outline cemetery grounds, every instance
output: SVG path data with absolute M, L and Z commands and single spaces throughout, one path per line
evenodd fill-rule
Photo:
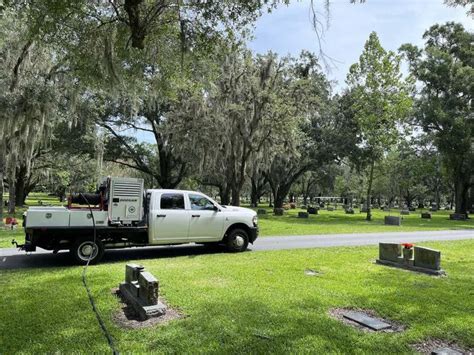
M 126 260 L 89 267 L 88 279 L 99 310 L 120 352 L 194 353 L 198 352 L 221 353 L 283 353 L 294 352 L 413 353 L 416 345 L 432 340 L 454 343 L 466 350 L 474 350 L 474 240 L 450 242 L 428 242 L 421 245 L 442 250 L 442 268 L 447 272 L 447 277 L 436 277 L 375 264 L 378 253 L 378 246 L 255 252 L 236 254 L 221 253 L 135 260 Z M 76 352 L 101 353 L 110 351 L 98 325 L 81 280 L 82 266 L 64 266 L 0 271 L 0 353 L 15 353 Z M 432 221 L 421 220 L 418 213 L 404 217 L 403 227 L 381 225 L 383 216 L 388 213 L 376 211 L 373 223 L 364 222 L 364 214 L 347 215 L 341 210 L 323 211 L 307 220 L 297 219 L 298 209 L 287 211 L 284 217 L 259 216 L 263 235 L 315 234 L 405 230 L 454 229 L 474 228 L 472 222 L 448 221 L 446 212 L 436 212 Z M 124 267 L 127 262 L 141 263 L 160 281 L 160 293 L 166 303 L 180 314 L 180 318 L 150 327 L 127 328 L 115 321 L 122 307 L 113 291 L 124 278 Z M 403 330 L 398 332 L 369 332 L 345 324 L 331 316 L 332 309 L 347 309 L 366 310 L 400 325 Z M 20 229 L 13 234 L 22 235 Z M 307 270 L 315 271 L 308 276 Z

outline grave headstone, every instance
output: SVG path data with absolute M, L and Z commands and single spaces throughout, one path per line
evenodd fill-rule
M 407 209 L 403 209 L 405 210 L 401 210 L 401 215 L 409 215 L 410 213 L 411 212 Z
M 408 210 L 412 212 L 415 212 L 416 210 L 416 208 L 414 207 L 409 207 Z
M 453 213 L 449 215 L 450 220 L 466 220 L 467 218 L 466 214 L 454 213 Z
M 436 250 L 422 247 L 415 246 L 414 249 L 415 258 L 414 259 L 414 266 L 434 270 L 440 270 L 441 252 Z
M 282 208 L 274 208 L 274 215 L 278 216 L 282 216 L 284 213 L 284 209 Z
M 394 262 L 398 262 L 401 255 L 401 245 L 397 243 L 379 243 L 379 259 L 381 260 L 385 260 Z
M 308 214 L 318 214 L 318 209 L 314 207 L 308 207 L 307 210 Z
M 258 209 L 257 212 L 258 215 L 263 215 L 267 213 L 268 212 L 264 209 Z
M 388 212 L 390 212 L 390 207 L 385 207 L 384 206 L 383 211 Z
M 309 216 L 308 212 L 298 212 L 298 218 L 309 218 Z
M 437 212 L 439 210 L 435 207 L 430 207 L 429 211 L 433 212 Z
M 432 218 L 432 214 L 429 212 L 425 212 L 421 213 L 421 218 L 424 219 L 430 219 Z
M 334 211 L 334 207 L 329 207 L 328 205 L 327 210 L 328 211 Z
M 387 225 L 395 225 L 400 226 L 401 224 L 401 217 L 399 216 L 385 216 L 384 219 L 384 224 Z
M 350 207 L 346 209 L 345 208 L 345 213 L 348 214 L 354 214 L 354 210 Z

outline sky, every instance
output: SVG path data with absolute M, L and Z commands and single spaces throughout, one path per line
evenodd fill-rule
M 442 0 L 367 0 L 362 4 L 350 4 L 350 0 L 331 0 L 330 9 L 330 23 L 324 34 L 323 50 L 329 56 L 338 61 L 332 69 L 327 74 L 330 79 L 338 81 L 335 88 L 338 92 L 344 85 L 346 75 L 351 64 L 357 62 L 365 42 L 372 31 L 376 31 L 383 47 L 388 50 L 396 51 L 403 43 L 410 43 L 423 46 L 422 34 L 433 24 L 451 21 L 460 22 L 470 31 L 474 31 L 474 19 L 466 15 L 467 9 L 460 7 L 454 8 L 446 6 Z M 265 13 L 256 23 L 254 33 L 254 39 L 248 44 L 251 49 L 258 53 L 264 53 L 270 50 L 283 56 L 288 54 L 297 55 L 304 49 L 317 53 L 318 49 L 317 38 L 310 21 L 309 11 L 310 7 L 310 0 L 292 1 L 289 6 L 281 5 L 271 13 Z M 320 4 L 325 0 L 313 0 Z M 323 13 L 323 7 L 318 8 Z

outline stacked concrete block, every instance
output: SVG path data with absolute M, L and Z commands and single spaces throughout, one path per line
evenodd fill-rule
M 149 272 L 145 271 L 143 266 L 135 264 L 126 264 L 125 281 L 119 285 L 119 289 L 122 295 L 125 299 L 134 309 L 141 320 L 145 320 L 151 317 L 160 316 L 166 314 L 166 306 L 158 301 L 159 289 L 159 281 Z

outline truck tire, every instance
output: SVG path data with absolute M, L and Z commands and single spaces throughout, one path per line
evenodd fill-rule
M 226 240 L 226 247 L 228 251 L 233 252 L 242 252 L 246 250 L 248 246 L 249 240 L 248 235 L 246 231 L 242 229 L 237 228 L 232 230 L 228 233 Z
M 93 238 L 81 238 L 76 241 L 71 248 L 70 252 L 72 256 L 76 262 L 83 265 L 87 264 L 89 258 L 91 258 L 89 264 L 95 264 L 100 261 L 103 256 L 104 252 L 104 246 L 102 242 L 97 238 L 94 243 Z M 92 256 L 90 255 L 92 251 Z

